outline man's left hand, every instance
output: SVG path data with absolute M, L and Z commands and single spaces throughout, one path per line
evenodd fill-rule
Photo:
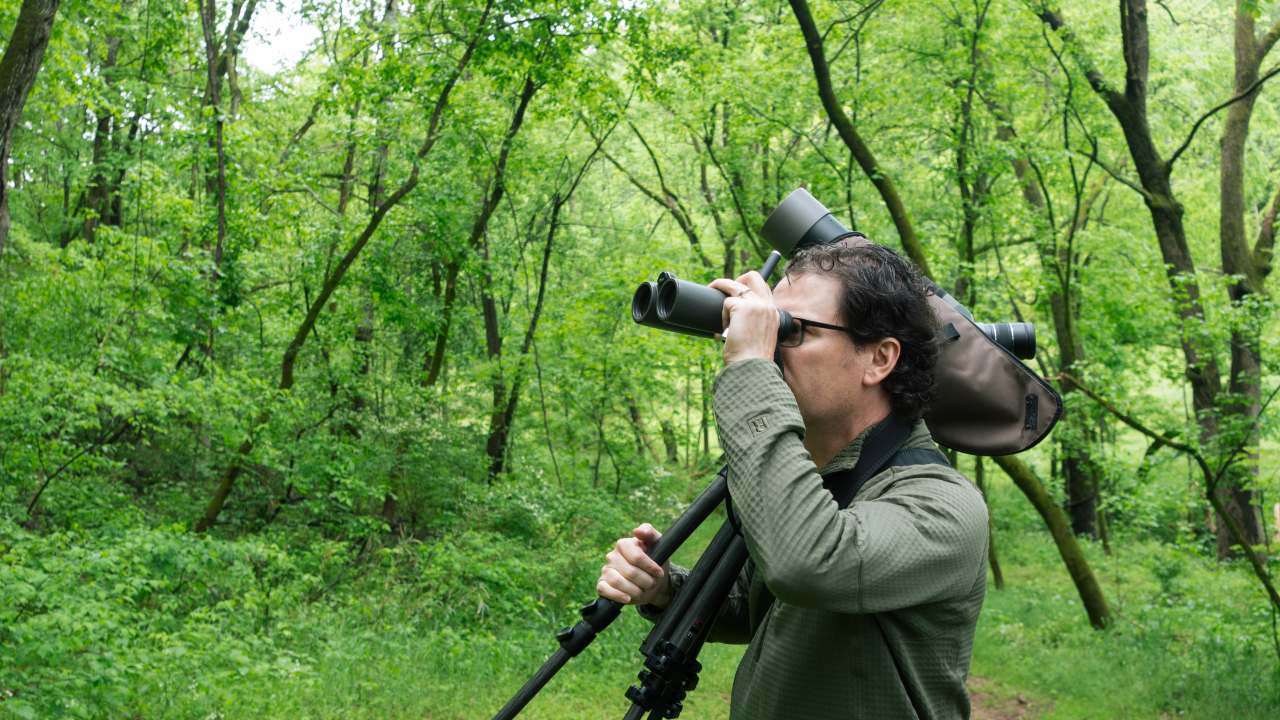
M 770 288 L 758 272 L 751 271 L 734 280 L 723 278 L 712 281 L 709 285 L 727 295 L 723 308 L 725 331 L 725 342 L 723 356 L 726 364 L 752 358 L 773 359 L 777 339 L 779 316 Z

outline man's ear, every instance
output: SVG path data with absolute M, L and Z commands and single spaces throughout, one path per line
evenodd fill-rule
M 863 384 L 869 387 L 879 385 L 895 368 L 901 352 L 900 342 L 895 338 L 887 337 L 873 343 L 868 350 L 868 357 L 869 361 L 864 373 Z

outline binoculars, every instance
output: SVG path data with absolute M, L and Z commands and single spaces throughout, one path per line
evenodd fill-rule
M 637 324 L 678 333 L 709 338 L 724 331 L 722 309 L 726 295 L 705 285 L 679 279 L 671 272 L 662 272 L 655 281 L 644 282 L 635 290 L 631 306 L 632 318 Z M 761 232 L 774 250 L 761 273 L 766 279 L 782 256 L 790 257 L 798 250 L 811 245 L 830 244 L 860 234 L 847 229 L 816 199 L 804 188 L 799 188 L 787 196 L 768 217 Z M 1031 323 L 974 323 L 982 332 L 1018 358 L 1032 359 L 1036 351 L 1035 329 Z M 785 311 L 779 310 L 779 338 L 791 333 L 792 317 Z M 968 310 L 955 305 L 967 318 L 973 320 Z

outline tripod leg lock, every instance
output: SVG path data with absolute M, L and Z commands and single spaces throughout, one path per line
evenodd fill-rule
M 638 677 L 641 682 L 639 686 L 630 686 L 625 696 L 636 705 L 652 713 L 649 717 L 677 718 L 683 710 L 682 702 L 687 693 L 695 689 L 698 683 L 698 674 L 703 666 L 670 641 L 661 644 L 656 652 L 646 658 L 645 664 L 646 670 L 640 672 Z
M 564 628 L 557 632 L 556 638 L 562 648 L 573 658 L 594 641 L 597 634 L 602 631 L 621 614 L 622 605 L 613 601 L 600 598 L 584 606 L 580 610 L 583 620 L 572 626 Z

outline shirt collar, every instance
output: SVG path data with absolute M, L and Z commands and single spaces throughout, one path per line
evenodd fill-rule
M 849 470 L 855 467 L 859 458 L 865 441 L 871 432 L 882 425 L 888 420 L 888 415 L 886 418 L 862 431 L 851 443 L 837 453 L 824 467 L 820 469 L 819 474 L 824 475 L 840 471 Z

